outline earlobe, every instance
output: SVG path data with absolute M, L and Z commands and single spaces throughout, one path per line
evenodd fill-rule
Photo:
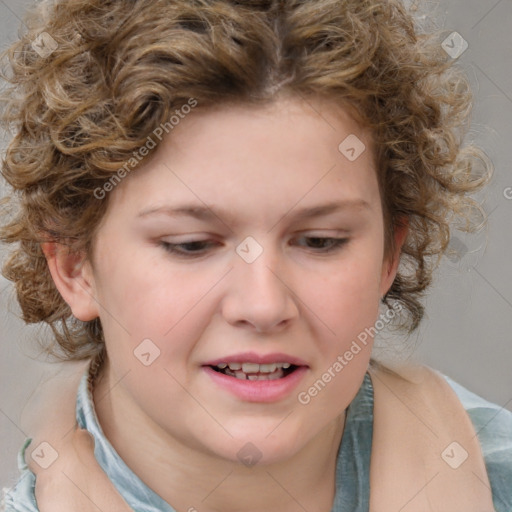
M 409 228 L 407 219 L 402 219 L 399 224 L 394 227 L 394 251 L 386 260 L 383 265 L 383 272 L 381 278 L 381 296 L 384 297 L 391 287 L 395 279 L 400 261 L 401 250 L 407 236 Z
M 91 266 L 83 252 L 71 252 L 67 246 L 53 242 L 47 242 L 40 245 L 46 258 L 51 275 L 56 286 L 63 299 L 69 306 L 74 316 L 81 321 L 89 321 L 99 317 L 99 311 L 95 297 L 94 281 Z

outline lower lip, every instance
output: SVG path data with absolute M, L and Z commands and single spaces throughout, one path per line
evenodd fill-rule
M 203 368 L 216 384 L 225 389 L 242 400 L 249 402 L 260 402 L 264 403 L 275 402 L 287 398 L 297 386 L 309 368 L 303 366 L 299 367 L 294 371 L 285 377 L 279 379 L 273 380 L 258 381 L 244 380 L 222 374 L 208 366 L 204 366 Z

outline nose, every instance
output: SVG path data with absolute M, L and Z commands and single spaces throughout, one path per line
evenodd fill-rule
M 297 297 L 293 289 L 293 284 L 290 280 L 291 273 L 286 271 L 286 264 L 283 257 L 266 247 L 256 260 L 249 262 L 235 253 L 233 269 L 229 274 L 228 288 L 222 304 L 222 313 L 227 322 L 238 327 L 244 326 L 258 333 L 274 333 L 283 329 L 288 325 L 298 316 Z

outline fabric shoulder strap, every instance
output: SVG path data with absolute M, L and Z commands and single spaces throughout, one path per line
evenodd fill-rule
M 441 374 L 425 366 L 408 365 L 400 368 L 387 369 L 382 366 L 369 370 L 374 390 L 374 423 L 370 469 L 370 512 L 494 512 L 491 489 L 479 441 L 471 420 L 452 388 Z

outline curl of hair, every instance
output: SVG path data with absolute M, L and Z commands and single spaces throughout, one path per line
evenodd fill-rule
M 351 109 L 358 120 L 372 130 L 386 230 L 386 251 L 392 251 L 395 227 L 407 222 L 409 230 L 403 249 L 398 276 L 384 300 L 401 302 L 405 312 L 400 327 L 411 333 L 423 317 L 422 296 L 449 241 L 451 221 L 464 219 L 464 231 L 478 228 L 474 213 L 484 215 L 479 205 L 470 195 L 487 181 L 492 167 L 481 150 L 463 144 L 471 106 L 471 95 L 467 79 L 442 49 L 438 34 L 422 33 L 399 0 L 65 0 L 37 5 L 26 19 L 27 31 L 5 52 L 4 76 L 9 85 L 3 92 L 2 123 L 13 134 L 2 164 L 2 174 L 14 192 L 7 201 L 14 213 L 2 221 L 0 239 L 16 245 L 3 267 L 5 277 L 14 282 L 25 322 L 47 322 L 54 332 L 57 347 L 68 360 L 90 357 L 103 349 L 104 341 L 100 321 L 82 322 L 76 319 L 54 286 L 40 243 L 51 239 L 90 256 L 94 234 L 106 210 L 108 195 L 100 201 L 93 194 L 145 144 L 148 136 L 193 97 L 201 109 L 231 103 L 258 105 L 274 101 L 282 93 L 304 98 L 323 97 Z M 40 33 L 57 44 L 51 55 L 40 56 L 32 43 Z

